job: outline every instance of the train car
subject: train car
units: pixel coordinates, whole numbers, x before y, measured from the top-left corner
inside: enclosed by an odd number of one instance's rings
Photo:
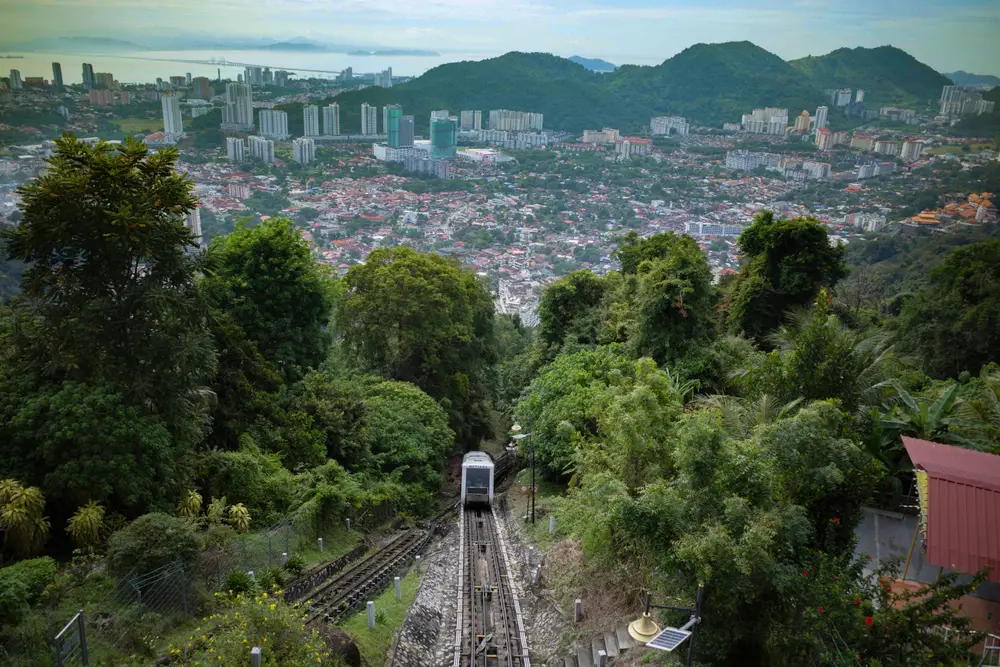
[[[494,462],[488,453],[480,451],[474,451],[466,454],[463,459],[462,466],[461,491],[461,501],[464,506],[477,505],[491,505],[494,493]]]

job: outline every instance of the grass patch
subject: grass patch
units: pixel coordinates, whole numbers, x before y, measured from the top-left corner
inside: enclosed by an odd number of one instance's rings
[[[130,119],[118,119],[112,120],[109,122],[119,127],[122,132],[130,135],[142,132],[147,133],[158,132],[163,130],[163,123],[161,119],[128,118]]]
[[[394,587],[390,587],[374,600],[377,620],[375,629],[368,629],[367,612],[363,606],[359,612],[348,619],[339,626],[354,637],[360,651],[364,665],[371,667],[379,667],[384,664],[386,656],[391,646],[395,634],[402,624],[408,609],[415,599],[420,583],[420,575],[412,568],[401,580],[402,599],[396,602]]]
[[[531,472],[530,468],[519,471],[507,494],[511,516],[522,522],[522,531],[527,538],[546,552],[557,542],[568,536],[556,520],[554,532],[549,533],[550,516],[554,514],[557,501],[566,491],[566,487],[546,480],[536,473],[535,516],[535,524],[530,523],[530,494]],[[524,522],[524,516],[529,516],[528,520]]]

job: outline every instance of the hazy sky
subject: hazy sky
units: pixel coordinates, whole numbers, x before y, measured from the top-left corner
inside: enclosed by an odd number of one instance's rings
[[[566,56],[575,54],[605,58],[617,63],[657,63],[694,43],[749,40],[785,58],[822,54],[841,46],[896,45],[940,71],[964,70],[1000,75],[1000,2],[994,0],[708,0],[351,0],[0,0],[0,43],[34,38],[76,35],[113,36],[140,41],[144,32],[160,35],[176,32],[277,38],[304,37],[321,41],[432,49],[442,52],[496,54],[511,50],[547,51]]]

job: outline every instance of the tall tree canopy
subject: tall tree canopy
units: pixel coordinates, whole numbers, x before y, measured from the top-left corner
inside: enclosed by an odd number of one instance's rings
[[[289,377],[294,376],[296,367],[316,367],[325,357],[330,343],[326,328],[332,309],[332,294],[327,278],[314,260],[311,249],[288,219],[273,219],[254,227],[239,226],[233,234],[215,239],[210,249],[209,256],[215,279],[219,284],[218,296],[224,308],[257,346],[263,357]]]
[[[488,289],[471,273],[462,269],[457,261],[430,254],[421,254],[407,248],[377,249],[369,255],[365,264],[352,267],[345,278],[346,289],[337,322],[346,345],[365,368],[386,378],[412,382],[441,402],[449,414],[449,422],[459,442],[473,447],[491,432],[486,402],[489,391],[485,385],[486,371],[496,358],[493,342],[494,308]]]
[[[734,285],[729,310],[729,326],[732,331],[762,341],[768,333],[777,328],[788,310],[809,305],[822,287],[831,286],[847,274],[843,260],[844,250],[839,246],[831,246],[826,229],[817,220],[806,218],[775,220],[771,212],[765,211],[757,215],[752,225],[743,231],[739,238],[739,244],[748,261]]]
[[[948,254],[944,262],[933,270],[929,285],[904,305],[897,326],[899,339],[921,359],[925,370],[936,377],[956,376],[964,370],[976,375],[984,365],[992,361],[1000,361],[1000,241],[991,240],[959,248]]]
[[[177,151],[168,149],[151,155],[143,143],[128,140],[118,148],[103,143],[91,148],[71,136],[59,139],[47,173],[19,190],[23,198],[21,225],[3,233],[9,255],[30,265],[23,277],[21,295],[11,303],[17,323],[11,340],[18,369],[37,376],[40,382],[79,381],[112,385],[129,403],[165,417],[174,432],[197,438],[197,429],[191,430],[190,395],[212,372],[214,357],[194,276],[198,261],[187,252],[195,245],[191,231],[184,226],[184,216],[196,207],[191,180],[176,171]]]

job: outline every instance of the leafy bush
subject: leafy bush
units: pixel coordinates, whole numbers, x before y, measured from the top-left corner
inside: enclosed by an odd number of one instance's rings
[[[279,567],[273,566],[265,569],[255,577],[261,591],[269,591],[273,588],[282,586],[285,579],[285,573],[283,569]]]
[[[36,601],[48,584],[55,578],[57,570],[57,563],[51,557],[42,557],[33,559],[21,561],[0,570],[0,580],[8,578],[18,578],[25,582],[30,602]]]
[[[179,559],[186,565],[194,564],[200,553],[201,547],[193,522],[161,513],[150,513],[140,517],[110,538],[107,555],[108,571],[117,576],[122,576],[133,570],[139,573],[145,573]]]
[[[196,632],[189,636],[184,644],[170,647],[170,653],[179,656],[174,664],[183,667],[211,664],[230,665],[247,665],[249,646],[264,646],[264,665],[287,667],[332,667],[336,663],[316,630],[305,631],[301,620],[302,610],[287,604],[280,597],[266,592],[253,596],[238,594],[227,596],[216,594],[223,606],[212,620],[217,624],[215,632],[210,637]]]
[[[247,572],[240,570],[234,570],[228,575],[225,585],[225,589],[234,594],[251,593],[255,591],[257,587],[257,583],[254,577]]]
[[[303,572],[306,565],[305,560],[300,554],[292,554],[288,559],[284,566],[284,569],[297,576]]]

